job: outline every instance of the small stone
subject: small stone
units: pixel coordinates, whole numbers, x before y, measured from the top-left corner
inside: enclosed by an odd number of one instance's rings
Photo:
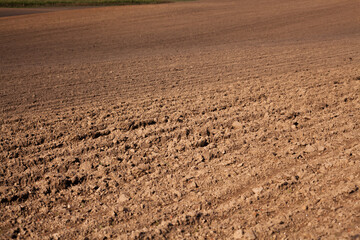
[[[196,154],[195,158],[194,159],[194,160],[202,162],[200,161],[204,161],[204,159],[205,159],[203,155],[199,154]]]
[[[55,240],[61,239],[60,236],[60,234],[59,233],[56,233],[52,234],[51,238]]]
[[[234,123],[233,121],[232,127],[236,129],[243,127],[242,126],[242,124],[240,122],[236,121]]]
[[[323,151],[325,150],[325,147],[323,146],[318,146],[318,151],[322,152]]]
[[[309,153],[316,151],[315,147],[314,147],[311,145],[307,145],[304,150],[304,152]]]
[[[203,154],[204,159],[207,160],[211,160],[213,158],[213,154],[209,151],[205,151]]]
[[[245,239],[253,240],[257,239],[256,235],[255,234],[252,230],[250,230],[246,232],[244,236]]]
[[[253,191],[255,195],[259,195],[263,190],[263,187],[259,187],[257,188],[253,188],[252,191]]]
[[[125,202],[129,200],[129,197],[124,194],[121,194],[118,199],[118,202],[123,203],[121,202]]]
[[[236,239],[243,239],[244,235],[243,232],[244,231],[240,229],[240,230],[235,231],[233,236],[235,240]]]

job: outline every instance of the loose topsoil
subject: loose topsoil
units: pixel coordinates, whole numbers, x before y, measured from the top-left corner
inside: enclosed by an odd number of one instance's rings
[[[319,239],[360,239],[360,2],[356,0],[241,0],[201,0],[160,5],[92,8],[2,17],[0,25],[0,238],[37,239]]]

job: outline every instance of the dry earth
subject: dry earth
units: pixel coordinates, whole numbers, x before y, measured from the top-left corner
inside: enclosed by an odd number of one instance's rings
[[[0,18],[0,162],[0,238],[63,239],[288,239],[360,239],[360,2],[356,0],[199,0],[201,1],[148,6],[134,6],[79,9]]]

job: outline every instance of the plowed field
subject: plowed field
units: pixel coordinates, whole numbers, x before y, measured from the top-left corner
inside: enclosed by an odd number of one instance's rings
[[[10,12],[0,19],[0,238],[39,239],[360,239],[360,2],[356,0],[200,0],[159,5],[104,7],[53,11],[14,16]]]

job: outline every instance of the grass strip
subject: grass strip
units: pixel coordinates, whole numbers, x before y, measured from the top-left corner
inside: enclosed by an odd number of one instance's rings
[[[81,6],[101,6],[122,5],[128,5],[147,4],[151,4],[168,3],[177,1],[179,0],[0,0],[0,7],[16,8],[37,7],[48,7]]]

